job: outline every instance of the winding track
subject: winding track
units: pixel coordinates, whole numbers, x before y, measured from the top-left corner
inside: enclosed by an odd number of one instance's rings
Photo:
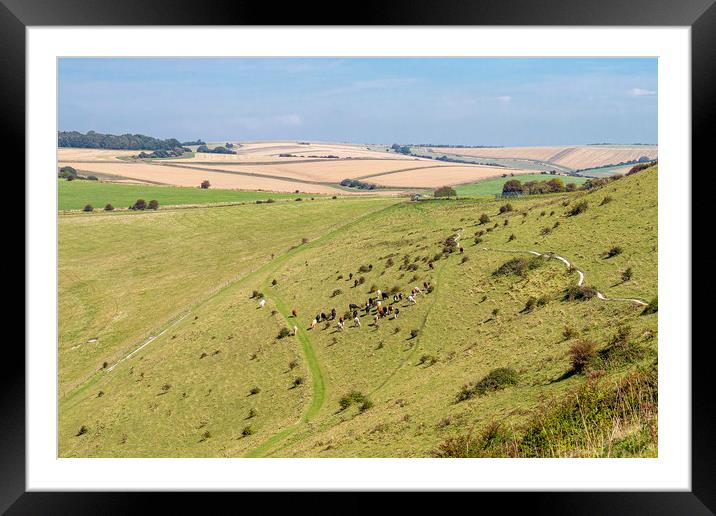
[[[573,264],[563,257],[554,253],[542,253],[531,250],[512,250],[482,247],[481,249],[487,251],[492,251],[518,253],[528,253],[537,256],[543,256],[557,259],[565,264],[568,268],[573,267]],[[644,306],[649,305],[646,301],[636,298],[611,298],[606,296],[601,292],[597,290],[597,298],[603,301],[628,302],[632,302]],[[580,277],[577,282],[577,286],[583,286],[585,278],[584,272],[574,267],[574,269]]]

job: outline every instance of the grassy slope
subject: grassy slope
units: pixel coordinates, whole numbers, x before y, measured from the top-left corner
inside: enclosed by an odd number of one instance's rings
[[[492,271],[514,255],[480,248],[529,249],[559,252],[585,272],[588,281],[610,296],[625,295],[648,298],[656,294],[656,170],[630,176],[595,192],[513,201],[514,212],[498,216],[499,202],[451,201],[396,205],[354,221],[350,227],[331,232],[275,260],[259,272],[231,286],[196,308],[192,315],[61,408],[60,445],[61,455],[128,456],[429,456],[441,440],[498,419],[516,426],[526,421],[544,396],[560,396],[584,381],[580,375],[567,377],[569,345],[560,333],[568,324],[603,348],[620,322],[631,325],[634,342],[654,355],[657,341],[644,330],[656,330],[656,316],[638,316],[640,308],[630,303],[562,302],[563,290],[577,279],[559,261],[550,261],[524,278],[491,276]],[[429,278],[437,288],[410,307],[403,303],[400,318],[372,327],[370,318],[362,318],[363,328],[337,333],[334,326],[306,329],[313,314],[335,306],[341,314],[350,302],[363,303],[372,284],[384,289],[396,285],[405,291]],[[464,383],[477,380],[496,367],[514,367],[521,375],[517,386],[483,397],[456,404],[453,397]],[[440,252],[442,240],[459,229],[469,260],[461,265],[458,253],[435,262],[435,270],[429,270],[422,258]],[[338,412],[338,398],[355,388],[369,395],[375,406],[361,415],[355,407]],[[472,241],[480,213],[488,213],[498,226],[477,246]],[[288,312],[298,308],[301,338],[274,339],[279,328],[295,324]],[[346,276],[368,262],[374,266],[363,285],[353,288]],[[586,213],[566,218],[564,202],[575,203],[583,198],[590,203]],[[548,295],[549,303],[528,313],[522,311],[528,296]],[[269,301],[262,311],[248,297],[253,288],[264,291]],[[614,243],[624,247],[622,255],[606,260],[599,255]],[[628,265],[634,268],[634,280],[618,285],[619,271]],[[405,255],[419,267],[415,272],[398,269]],[[419,364],[424,353],[439,359],[434,365]],[[548,236],[540,236],[540,229],[561,222]],[[307,379],[303,386],[289,388],[298,375]],[[240,433],[250,423],[256,432],[245,438]],[[83,423],[89,430],[84,436],[73,437]],[[255,396],[246,396],[254,384],[263,390]],[[597,206],[606,194],[614,198],[610,204]],[[256,418],[245,419],[251,407],[258,411]],[[287,365],[292,358],[300,361],[293,371]],[[410,329],[420,329],[419,337],[410,339]],[[389,254],[396,263],[390,267],[384,265]],[[289,207],[278,203],[276,213]],[[609,372],[617,377],[624,368]]]
[[[528,181],[545,181],[553,178],[553,176],[541,174],[525,174],[512,177],[489,179],[470,184],[460,185],[454,187],[459,196],[470,197],[474,197],[501,194],[503,185],[507,181],[513,179],[517,179],[524,183]],[[562,180],[565,184],[570,183],[582,184],[588,179],[584,177],[568,176],[555,176]]]
[[[334,200],[297,202],[137,213],[133,212],[62,215],[59,219],[59,340],[60,394],[79,384],[106,361],[111,365],[153,332],[223,284],[259,267],[271,258],[300,243],[302,238],[309,238],[396,201],[373,199],[352,201]],[[328,220],[323,216],[329,209],[336,217]],[[87,343],[96,337],[99,342]]]
[[[82,210],[88,203],[96,209],[103,209],[106,204],[110,203],[116,208],[126,208],[142,197],[147,201],[154,199],[158,200],[160,206],[175,205],[221,203],[275,199],[284,199],[296,197],[296,194],[287,194],[268,192],[224,190],[129,184],[122,184],[80,180],[72,181],[58,180],[58,207],[59,211],[70,210]]]

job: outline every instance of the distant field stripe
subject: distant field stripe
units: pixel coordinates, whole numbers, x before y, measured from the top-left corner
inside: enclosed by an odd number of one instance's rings
[[[163,166],[176,167],[186,169],[191,169],[203,171],[216,172],[254,177],[258,177],[282,181],[290,183],[300,183],[304,184],[328,186],[334,183],[328,182],[314,181],[308,180],[270,174],[263,174],[259,173],[224,169],[218,168],[210,168],[164,163]]]
[[[366,175],[362,175],[350,179],[364,179],[379,176],[389,175],[391,174],[415,170],[420,170],[434,168],[450,168],[450,165],[439,165],[435,164],[437,165],[433,165],[422,167],[413,167],[396,170],[379,172]],[[463,165],[453,165],[456,166],[465,166]]]
[[[111,204],[116,208],[125,208],[134,203],[137,199],[142,198],[146,200],[156,199],[160,206],[192,204],[206,204],[276,199],[293,198],[296,194],[255,191],[248,191],[217,189],[202,189],[194,187],[185,187],[139,184],[125,184],[79,180],[72,181],[58,180],[58,210],[81,210],[85,205],[90,204],[96,209],[103,209],[106,204]]]

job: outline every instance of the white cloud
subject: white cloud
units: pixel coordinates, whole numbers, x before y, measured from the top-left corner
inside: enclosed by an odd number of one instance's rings
[[[511,96],[499,96],[495,98],[498,99],[496,100],[502,104],[508,104],[511,102],[512,98]]]
[[[658,92],[651,90],[647,90],[639,88],[633,88],[629,91],[629,95],[634,97],[651,96],[656,96]]]

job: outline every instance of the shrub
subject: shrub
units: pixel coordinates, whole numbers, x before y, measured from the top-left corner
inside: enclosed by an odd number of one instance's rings
[[[551,233],[553,228],[549,227],[544,227],[540,230],[540,234],[543,236],[545,236]]]
[[[109,203],[105,205],[104,210],[107,211],[113,211],[114,209],[113,205]]]
[[[490,222],[490,217],[486,214],[484,213],[480,215],[479,220],[480,224],[486,224]]]
[[[259,291],[255,290],[253,290],[252,293],[251,298],[257,298],[259,299],[264,297],[263,293]]]
[[[568,216],[575,216],[579,214],[583,213],[587,210],[588,206],[588,205],[587,201],[580,201],[580,202],[574,205],[567,213]]]
[[[530,311],[536,306],[537,300],[534,296],[530,296],[532,297],[529,297],[523,310],[524,312]]]
[[[499,314],[500,311],[499,308],[494,308],[491,313],[493,318],[496,318]]]
[[[493,272],[493,276],[507,275],[514,274],[520,276],[525,276],[528,271],[537,268],[542,264],[543,260],[541,257],[524,258],[520,257],[511,259],[503,264],[497,270]]]
[[[277,336],[278,339],[281,339],[287,337],[291,335],[291,331],[287,327],[283,327],[279,332]]]
[[[93,210],[93,209],[92,205],[88,204],[84,206],[83,211],[86,212],[92,212]]]
[[[456,397],[456,401],[460,402],[471,398],[475,396],[483,396],[489,393],[517,384],[519,377],[516,371],[511,368],[498,368],[493,370],[480,380],[472,385],[467,385],[463,386]]]
[[[150,201],[147,206],[148,210],[149,209],[155,210],[158,209],[159,204],[157,200],[150,200]]]
[[[332,296],[330,297],[335,297],[342,294],[342,290],[340,289],[336,289],[332,292]]]
[[[385,264],[386,269],[387,268],[390,267],[394,265],[394,262],[392,258],[388,258]]]
[[[417,329],[412,329],[410,332],[410,338],[416,338],[419,334],[419,330]]]
[[[271,286],[276,286],[277,284],[277,280],[275,279],[273,279],[271,283],[273,285]]]
[[[78,431],[78,432],[74,435],[78,437],[86,433],[87,433],[88,430],[86,426],[82,424]]]
[[[582,301],[591,299],[597,295],[597,290],[593,287],[579,286],[575,285],[568,288],[565,296],[565,300],[571,301],[576,300]]]
[[[248,413],[247,419],[250,419],[256,417],[258,414],[257,410],[254,408],[250,408],[250,409]]]
[[[578,331],[572,327],[570,326],[565,326],[564,330],[563,330],[562,334],[565,340],[568,340],[578,335]]]
[[[298,360],[294,359],[295,360],[291,360],[288,364],[289,369],[291,370],[297,367],[299,363]]]
[[[475,245],[481,244],[480,243],[484,240],[481,237],[475,237],[474,241]]]
[[[256,386],[257,387],[252,387],[249,392],[250,394],[251,395],[255,395],[261,392],[261,390],[260,388]]]
[[[203,189],[207,189],[211,186],[209,181],[207,180],[203,180],[201,183],[200,187]]]
[[[618,255],[622,253],[623,249],[619,246],[612,246],[605,254],[605,258],[610,258]]]
[[[623,282],[630,281],[633,275],[633,271],[631,267],[628,267],[628,268],[621,272],[621,278]]]
[[[359,391],[354,390],[345,395],[339,399],[339,404],[340,410],[345,410],[353,404],[355,403],[359,403],[363,404],[367,401],[369,401],[367,397]]]
[[[511,234],[508,239],[508,242],[510,242],[516,239],[516,236],[513,234]]]
[[[596,356],[596,347],[594,343],[588,340],[580,340],[571,346],[569,352],[571,364],[574,371],[579,373],[583,371],[586,367]]]
[[[469,257],[467,256],[463,256],[461,260],[462,265],[463,264],[469,261]]]
[[[420,357],[418,364],[419,365],[427,364],[429,366],[434,364],[438,362],[438,358],[433,355],[425,354]]]
[[[144,210],[146,207],[146,201],[142,199],[138,199],[134,204],[131,209],[138,210]]]
[[[612,197],[607,195],[602,200],[600,204],[600,206],[607,204],[613,200],[613,198]]]
[[[255,433],[255,432],[251,425],[246,425],[242,430],[242,436],[246,437],[251,435]]]
[[[305,378],[301,377],[297,377],[293,380],[292,384],[294,388],[299,386],[305,383]]]
[[[447,197],[457,197],[457,193],[452,187],[448,186],[444,186],[435,190],[433,194],[434,198]]]
[[[374,406],[373,402],[369,399],[366,398],[360,405],[358,410],[362,413],[368,410]]]
[[[642,312],[642,315],[646,315],[653,314],[657,312],[658,312],[658,297],[654,297],[644,309]]]
[[[366,273],[370,271],[370,269],[368,265],[362,264],[359,268],[359,272],[364,273]]]
[[[612,337],[612,338],[609,344],[611,346],[625,346],[631,333],[631,327],[623,325],[618,328],[617,333]]]
[[[511,204],[507,203],[499,208],[499,213],[501,213],[501,214],[513,211],[513,208]]]

